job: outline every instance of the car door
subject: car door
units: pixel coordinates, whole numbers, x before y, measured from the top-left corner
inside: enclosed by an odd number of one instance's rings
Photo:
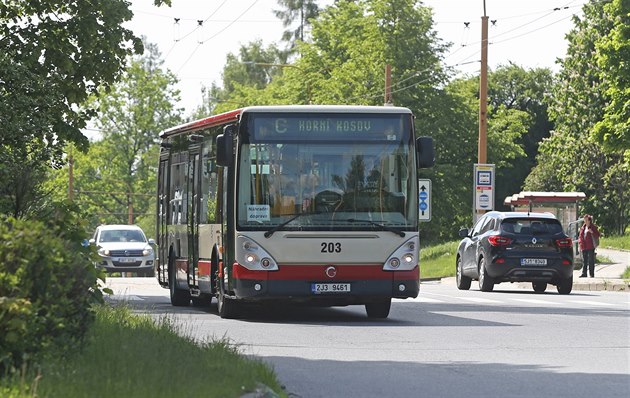
[[[487,216],[482,216],[477,222],[474,227],[470,235],[466,240],[465,245],[463,250],[463,254],[462,261],[465,274],[476,273],[477,257],[477,251],[479,235],[482,227],[487,221]]]

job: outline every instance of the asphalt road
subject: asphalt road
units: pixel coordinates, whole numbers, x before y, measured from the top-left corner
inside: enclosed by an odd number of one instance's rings
[[[419,299],[394,301],[389,319],[375,321],[366,319],[364,307],[355,306],[336,308],[296,308],[276,306],[271,309],[252,309],[245,320],[224,320],[217,315],[215,302],[208,308],[175,308],[170,306],[167,290],[160,288],[153,278],[109,278],[108,283],[115,292],[112,301],[126,300],[139,312],[173,317],[182,331],[200,340],[227,338],[245,354],[257,356],[272,365],[290,397],[489,397],[562,397],[581,398],[626,396],[630,390],[630,294],[622,292],[576,292],[562,297],[554,290],[539,294],[507,284],[496,285],[494,292],[484,293],[473,288],[469,291],[458,291],[453,284],[435,282],[422,284]]]

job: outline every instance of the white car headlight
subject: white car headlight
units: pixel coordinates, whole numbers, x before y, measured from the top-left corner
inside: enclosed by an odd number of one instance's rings
[[[105,248],[99,248],[98,250],[98,254],[102,256],[109,256],[110,254],[110,253],[109,249]]]
[[[145,256],[148,256],[154,253],[152,247],[148,246],[144,248],[142,253],[144,257]]]

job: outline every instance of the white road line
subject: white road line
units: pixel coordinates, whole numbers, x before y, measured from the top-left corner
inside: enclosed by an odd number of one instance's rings
[[[417,302],[432,303],[443,303],[444,301],[421,296],[418,297],[410,300],[408,299],[402,300],[402,302],[409,301]]]
[[[579,304],[584,304],[598,306],[615,306],[615,304],[609,303],[605,303],[596,301],[584,300],[576,301],[578,300],[571,300],[571,302]]]
[[[513,300],[521,302],[529,303],[534,304],[538,304],[547,305],[551,304],[552,305],[556,305],[560,304],[560,303],[552,301],[543,300],[535,299],[513,299]]]
[[[471,297],[457,297],[457,298],[468,301],[479,303],[501,303],[502,301],[487,299],[483,298]]]

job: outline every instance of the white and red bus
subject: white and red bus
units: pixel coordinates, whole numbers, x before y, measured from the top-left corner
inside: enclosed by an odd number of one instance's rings
[[[410,109],[395,107],[340,106],[260,106],[243,108],[170,128],[160,133],[161,149],[159,165],[157,219],[159,258],[156,275],[160,285],[170,289],[171,304],[178,306],[208,303],[216,296],[219,315],[226,318],[240,317],[244,304],[251,302],[262,303],[278,300],[325,306],[364,305],[369,318],[387,318],[392,298],[417,297],[419,290],[419,203],[417,169],[432,166],[434,162],[433,140],[429,137],[415,138],[413,116]]]

